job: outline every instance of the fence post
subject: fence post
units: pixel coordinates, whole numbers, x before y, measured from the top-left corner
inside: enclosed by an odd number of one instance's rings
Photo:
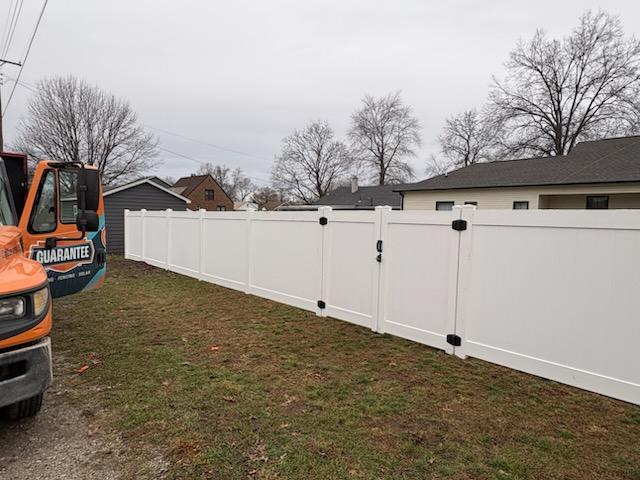
[[[166,209],[166,227],[167,237],[166,241],[167,247],[166,262],[165,269],[168,270],[170,269],[171,247],[171,226],[172,224],[171,219],[172,209]]]
[[[124,213],[124,255],[125,259],[129,259],[129,243],[128,238],[130,234],[130,223],[129,216],[130,210],[125,208]]]
[[[145,219],[147,210],[142,208],[141,213],[141,222],[140,220],[141,226],[141,260],[146,263],[145,248],[145,235],[146,223]]]
[[[471,205],[461,207],[460,218],[466,222],[466,230],[459,233],[458,264],[457,273],[456,312],[454,328],[455,334],[461,338],[461,345],[454,349],[455,355],[461,358],[466,358],[465,339],[465,325],[468,320],[467,310],[468,292],[472,259],[473,221],[476,207]]]
[[[375,224],[374,229],[377,233],[377,238],[372,251],[372,261],[376,262],[377,266],[374,270],[373,287],[372,326],[372,330],[379,333],[384,333],[383,321],[385,304],[384,285],[384,244],[387,238],[388,223],[392,207],[388,206],[377,206],[375,209]],[[380,242],[383,252],[377,252],[378,242]],[[381,261],[377,261],[379,254]]]
[[[249,294],[251,290],[252,278],[252,242],[253,218],[256,211],[250,210],[245,212],[246,216],[246,254],[245,277],[245,293]]]
[[[203,281],[204,277],[203,275],[204,269],[205,243],[204,232],[204,217],[206,210],[204,209],[199,209],[199,217],[198,215],[199,223],[199,242],[198,253],[199,251],[198,260],[198,279]]]
[[[318,207],[318,225],[320,229],[320,263],[321,267],[320,284],[320,289],[318,299],[326,303],[327,299],[327,294],[329,287],[329,258],[330,254],[329,243],[329,227],[331,220],[332,207]],[[326,308],[321,308],[316,306],[316,316],[326,317]],[[327,218],[329,223],[321,225],[319,219],[323,217]]]

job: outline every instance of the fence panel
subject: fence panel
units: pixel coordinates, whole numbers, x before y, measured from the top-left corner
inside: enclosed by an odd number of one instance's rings
[[[202,259],[202,278],[225,287],[243,290],[247,289],[249,230],[249,212],[204,212],[203,218]]]
[[[169,255],[169,270],[189,276],[199,278],[200,262],[201,230],[200,213],[193,211],[178,211],[171,214],[169,218],[168,234],[164,235],[168,235]]]
[[[131,211],[125,210],[125,258],[136,260],[142,260],[142,240],[143,236],[142,221],[142,211]]]
[[[319,223],[319,213],[315,211],[308,212],[251,212],[251,223],[249,239],[249,292],[261,296],[312,311],[318,312],[317,302],[321,297],[322,253],[322,228]]]
[[[143,248],[146,262],[152,265],[163,268],[167,268],[167,258],[168,250],[167,243],[168,239],[166,234],[168,226],[168,219],[167,212],[163,211],[149,211],[144,214],[145,233],[142,239],[144,243]]]
[[[557,211],[503,212],[478,210],[473,215],[473,223],[461,256],[460,308],[457,329],[464,342],[456,353],[476,357],[551,379],[640,404],[640,370],[637,357],[637,346],[640,339],[640,294],[640,254],[640,212],[624,211]]]
[[[471,207],[455,207],[453,212],[391,211],[387,207],[365,212],[333,211],[327,208],[309,212],[125,212],[125,258],[144,261],[205,280],[430,345],[464,357],[468,355],[628,401],[640,404],[640,375],[635,354],[640,337],[640,323],[636,318],[640,308],[640,211],[476,211]],[[467,220],[467,230],[454,231],[451,221],[458,219]],[[455,347],[446,342],[449,334],[460,336],[462,345]],[[376,262],[378,240],[382,240],[380,262]],[[318,221],[323,215],[329,220],[323,227]],[[322,300],[327,308],[319,309],[318,301]]]
[[[377,329],[377,303],[379,276],[379,264],[376,260],[376,244],[380,236],[380,210],[359,212],[355,211],[331,211],[327,213],[328,222],[324,229],[324,238],[323,293],[321,298],[326,302],[326,308],[321,314],[347,321],[373,329]]]
[[[454,333],[455,295],[459,233],[451,229],[451,222],[455,215],[459,216],[460,208],[452,212],[429,212],[393,211],[388,213],[387,221],[383,221],[382,230],[383,245],[381,282],[379,331],[393,334],[452,352],[452,347],[446,341],[446,335]]]

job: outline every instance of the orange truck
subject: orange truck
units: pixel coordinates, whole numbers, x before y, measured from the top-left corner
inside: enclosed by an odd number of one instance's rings
[[[40,161],[29,183],[26,155],[0,152],[0,410],[10,418],[15,419],[34,415],[40,410],[44,393],[52,381],[51,343],[49,336],[52,326],[52,299],[97,287],[103,282],[106,269],[106,247],[103,206],[99,173],[95,168],[76,163]]]

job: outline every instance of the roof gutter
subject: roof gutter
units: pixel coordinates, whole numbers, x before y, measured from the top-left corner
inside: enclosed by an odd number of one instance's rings
[[[635,180],[602,181],[594,182],[571,182],[549,183],[516,184],[480,186],[454,186],[432,187],[427,188],[423,187],[410,188],[399,190],[392,190],[402,195],[405,192],[428,191],[462,190],[475,189],[504,188],[515,188],[538,187],[549,187],[569,185],[596,185],[621,184],[640,183],[640,179]]]

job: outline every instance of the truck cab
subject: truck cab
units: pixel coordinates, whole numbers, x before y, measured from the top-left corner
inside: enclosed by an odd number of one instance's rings
[[[44,391],[52,382],[51,343],[49,336],[52,326],[52,299],[97,287],[102,283],[105,274],[106,246],[100,179],[96,169],[79,164],[42,161],[37,164],[29,186],[26,155],[2,153],[0,157],[0,407],[11,419],[34,415],[40,409]]]

